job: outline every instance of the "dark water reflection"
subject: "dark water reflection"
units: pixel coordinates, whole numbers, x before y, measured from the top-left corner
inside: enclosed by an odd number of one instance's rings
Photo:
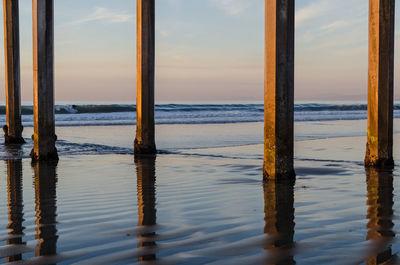
[[[268,181],[264,183],[264,199],[265,203],[264,207],[265,217],[265,224],[264,231],[269,237],[269,241],[265,248],[268,252],[268,259],[266,264],[296,264],[292,252],[294,244],[293,242],[295,229],[294,214],[294,181],[282,181],[278,182],[272,181]]]
[[[135,163],[137,167],[137,183],[138,205],[138,226],[144,228],[143,233],[138,235],[139,242],[138,247],[143,249],[147,254],[143,255],[138,258],[138,261],[143,261],[156,260],[156,244],[154,240],[157,234],[153,231],[156,224],[156,191],[155,184],[156,180],[155,171],[155,157],[135,157]]]
[[[57,228],[57,184],[58,179],[56,162],[39,162],[33,163],[35,199],[35,226],[29,223],[29,215],[27,198],[25,194],[25,224],[24,217],[22,160],[7,160],[8,221],[6,243],[11,250],[8,255],[3,255],[7,262],[22,261],[37,264],[68,264],[74,262],[85,264],[124,264],[154,261],[158,264],[204,264],[208,263],[219,264],[294,264],[319,264],[330,263],[327,259],[312,259],[320,254],[313,249],[304,251],[303,242],[309,236],[304,224],[308,219],[301,219],[301,211],[305,212],[301,205],[296,205],[296,225],[295,221],[295,190],[297,201],[302,199],[298,193],[299,185],[286,181],[279,182],[271,181],[263,183],[263,194],[259,192],[262,184],[242,186],[237,190],[255,191],[254,186],[259,190],[247,198],[239,198],[248,201],[245,206],[254,205],[259,215],[248,214],[246,222],[239,218],[225,229],[226,220],[219,221],[218,212],[213,212],[214,217],[202,213],[193,215],[193,219],[211,220],[208,227],[183,230],[179,227],[171,232],[171,227],[180,225],[186,222],[179,223],[185,216],[169,217],[166,213],[171,210],[182,211],[187,215],[192,208],[223,211],[213,207],[226,197],[223,188],[238,188],[236,184],[220,186],[216,184],[215,195],[211,194],[203,195],[204,191],[182,190],[162,194],[170,187],[179,187],[185,179],[181,178],[169,183],[167,178],[156,179],[156,157],[135,157],[136,179],[132,160],[129,160],[129,185],[126,191],[129,212],[119,227],[124,233],[111,229],[120,224],[114,221],[114,216],[105,218],[104,223],[95,228],[97,215],[91,216],[83,228],[73,223],[81,217],[78,213],[73,222],[65,218]],[[357,203],[351,211],[360,211],[351,215],[357,217],[357,222],[352,228],[362,223],[362,228],[355,232],[359,238],[353,245],[361,245],[367,240],[369,244],[368,253],[364,254],[364,246],[352,248],[358,252],[351,253],[350,258],[368,264],[395,264],[398,260],[396,254],[394,224],[394,197],[393,170],[366,169],[366,194],[364,168],[360,167],[357,172],[359,178],[356,183],[359,194],[353,198]],[[78,238],[66,247],[65,241],[75,239],[67,234],[74,229],[85,234],[86,229],[93,229],[93,236],[82,245],[85,249],[73,249],[80,243]],[[340,227],[330,226],[331,231],[315,219],[309,226],[308,230],[321,225],[315,235],[319,236],[324,233],[340,233]],[[333,242],[334,246],[325,253],[329,258],[347,238],[334,241],[336,237],[316,239],[316,243]],[[116,198],[114,204],[104,206],[104,213],[120,214],[120,198]],[[84,210],[91,209],[91,205],[80,211],[75,209],[76,205],[84,206],[80,197],[72,202],[70,207],[86,218]],[[134,232],[125,232],[128,226],[132,226],[132,212],[137,213],[138,222]],[[161,204],[157,206],[156,190],[159,200],[169,201],[178,200],[177,206]],[[320,206],[311,209],[325,214],[330,212]],[[189,187],[199,187],[204,180],[197,179]],[[103,196],[103,190],[93,195],[93,201]],[[31,236],[34,226],[36,241],[29,239],[29,229]],[[65,202],[63,194],[58,194],[63,200],[59,206],[60,213]],[[342,214],[334,212],[332,216],[332,223]],[[136,201],[135,182],[137,180],[137,208],[131,203]],[[340,206],[345,208],[350,201],[345,198]],[[162,159],[157,165],[158,171],[162,172]],[[159,220],[164,226],[157,226],[157,207]],[[367,198],[367,212],[365,212],[365,194]],[[262,210],[262,196],[264,196],[264,214]],[[259,199],[259,205],[253,204],[255,198]],[[209,184],[217,178],[211,175]],[[69,230],[62,230],[66,223]],[[347,223],[342,225],[348,232]],[[64,235],[59,241],[58,233]],[[109,244],[103,237],[113,241]],[[110,175],[103,177],[110,181]],[[368,221],[365,229],[365,215]],[[194,226],[192,220],[187,226]],[[103,241],[98,246],[96,240]],[[28,236],[24,239],[24,230]],[[119,196],[113,192],[111,196]],[[349,219],[345,216],[344,223]],[[303,193],[314,191],[310,189]],[[182,204],[186,208],[179,208]],[[334,211],[340,211],[339,207]]]
[[[7,163],[7,180],[8,202],[8,213],[9,223],[7,227],[9,230],[9,238],[6,242],[7,245],[25,245],[22,238],[24,229],[23,224],[23,198],[22,175],[22,160],[8,160]],[[18,261],[22,259],[22,254],[15,254],[17,255],[8,256],[6,260],[9,262]]]
[[[371,265],[376,264],[394,264],[396,260],[396,256],[392,254],[392,250],[391,245],[396,234],[392,230],[394,226],[393,219],[393,207],[394,203],[393,198],[393,171],[389,169],[380,170],[372,168],[366,169],[367,185],[367,201],[368,209],[367,216],[368,220],[367,227],[368,231],[367,236],[367,240],[371,240],[373,244],[372,252],[375,254],[367,260],[367,264]]]
[[[56,218],[57,214],[56,212],[57,208],[56,203],[56,195],[57,173],[56,175],[57,162],[53,161],[52,162],[40,161],[32,163],[34,171],[35,202],[36,218],[36,238],[38,241],[35,252],[35,256],[49,256],[57,254],[57,243],[58,235],[57,237]]]
[[[56,190],[57,176],[56,174],[57,162],[35,162],[31,164],[34,171],[35,204],[36,218],[36,234],[35,238],[38,242],[35,251],[35,256],[39,257],[56,255],[57,241],[58,240],[56,225]],[[23,253],[30,252],[30,249],[25,247],[26,243],[23,242],[24,230],[23,224],[24,220],[23,205],[23,185],[22,187],[23,173],[22,160],[7,160],[7,171],[8,211],[9,223],[7,227],[9,236],[6,243],[10,248],[12,255],[8,255],[6,261],[11,262],[19,261],[23,260]]]

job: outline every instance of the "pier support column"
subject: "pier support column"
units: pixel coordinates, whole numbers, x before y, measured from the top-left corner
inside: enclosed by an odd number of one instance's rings
[[[22,136],[21,109],[20,75],[20,55],[19,32],[19,13],[18,0],[3,0],[4,28],[5,65],[6,97],[6,116],[7,124],[3,127],[5,135],[5,144],[21,144],[25,142]]]
[[[137,110],[136,138],[134,144],[134,150],[135,154],[155,154],[156,152],[155,140],[154,101],[154,86],[155,64],[155,0],[137,0],[137,105],[136,112]]]
[[[55,131],[54,91],[54,0],[33,0],[33,60],[34,82],[34,148],[31,154],[32,159],[39,160],[58,159],[57,151],[55,147],[56,138]]]
[[[368,85],[368,120],[367,145],[365,161],[365,165],[378,167],[388,165],[393,165],[393,79],[394,57],[394,28],[395,0],[370,0],[369,5],[369,62]]]
[[[294,34],[295,0],[289,0],[283,1],[277,0],[270,0],[265,1],[266,11],[266,34],[265,57],[266,61],[265,66],[265,92],[264,117],[265,121],[264,136],[264,179],[294,178],[295,174],[293,166],[294,114]]]

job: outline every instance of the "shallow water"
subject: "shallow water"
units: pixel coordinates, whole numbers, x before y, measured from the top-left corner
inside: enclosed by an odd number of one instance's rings
[[[295,183],[262,183],[262,144],[240,145],[237,140],[259,125],[255,124],[249,127],[235,125],[237,135],[227,131],[226,142],[232,144],[214,148],[207,147],[207,136],[200,137],[193,149],[181,142],[181,148],[164,148],[169,151],[154,158],[134,159],[127,142],[120,138],[128,129],[120,130],[107,143],[107,136],[112,136],[108,127],[89,128],[79,134],[74,128],[62,128],[58,130],[60,158],[58,163],[32,163],[26,155],[31,147],[29,143],[21,149],[0,149],[3,158],[20,158],[0,161],[0,263],[23,264],[134,264],[146,261],[151,264],[348,264],[395,262],[400,245],[397,241],[399,201],[397,195],[400,188],[398,168],[387,171],[366,171],[362,164],[365,145],[363,137],[330,138],[296,142],[295,165],[298,177]],[[168,138],[179,143],[178,137],[196,129],[190,126],[176,129],[179,133]],[[399,147],[395,142],[395,161],[400,164]],[[219,128],[213,125],[202,130],[210,132]],[[161,147],[169,144],[160,140]],[[308,126],[303,131],[313,131]]]
[[[245,146],[263,143],[263,123],[253,123],[217,124],[204,124],[200,125],[194,124],[186,125],[182,124],[172,125],[156,125],[156,140],[158,150],[162,153],[179,153],[183,150],[187,150],[220,147]],[[56,133],[58,137],[57,148],[61,156],[72,155],[125,154],[133,154],[133,140],[135,137],[135,126],[83,126],[81,127],[56,127]],[[300,141],[331,138],[341,137],[362,136],[366,136],[366,120],[360,120],[350,121],[346,120],[339,121],[295,122],[295,140]],[[7,159],[24,158],[28,158],[33,145],[31,138],[34,128],[26,127],[23,132],[23,136],[27,143],[23,146],[22,150],[15,150],[0,145],[0,160]],[[394,129],[395,133],[400,133],[400,119],[394,119]],[[309,153],[297,148],[295,148],[296,155],[306,155]],[[252,154],[262,154],[262,147]],[[0,143],[4,141],[2,132],[0,134]],[[330,152],[323,152],[329,155]],[[363,142],[362,147],[366,147]]]

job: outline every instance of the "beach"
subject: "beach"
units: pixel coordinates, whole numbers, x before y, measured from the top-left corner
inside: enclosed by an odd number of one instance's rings
[[[395,0],[343,1],[247,1],[243,0],[169,1],[140,0],[133,1],[65,1],[43,0],[23,1],[3,0],[3,39],[4,43],[2,88],[0,94],[0,192],[0,264],[269,264],[273,265],[316,264],[400,264],[397,235],[400,150],[400,102],[397,96],[397,41]]]
[[[29,142],[21,148],[1,147],[0,178],[0,263],[23,264],[135,264],[144,261],[156,264],[295,264],[360,264],[373,261],[393,260],[400,247],[396,240],[399,182],[397,169],[386,171],[365,170],[363,163],[365,149],[364,120],[342,121],[296,122],[295,165],[297,180],[293,183],[262,182],[263,147],[262,142],[262,123],[156,125],[159,154],[155,157],[134,158],[132,148],[135,126],[105,126],[57,127],[59,163],[32,163],[29,154],[32,143],[28,140],[33,128],[25,127],[24,136]],[[395,163],[400,164],[399,135],[395,135]],[[399,127],[396,119],[395,130]]]

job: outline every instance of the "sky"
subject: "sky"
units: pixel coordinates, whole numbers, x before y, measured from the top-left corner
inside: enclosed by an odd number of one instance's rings
[[[264,0],[156,0],[156,102],[209,101],[262,101],[264,88]],[[55,85],[57,102],[136,102],[136,0],[55,0]],[[324,101],[341,100],[366,101],[367,96],[368,30],[368,0],[296,0],[295,97],[296,101]],[[32,0],[20,0],[21,81],[22,85],[22,100],[26,103],[32,102]],[[400,99],[399,83],[400,43],[400,10],[397,4],[396,11],[395,92],[395,98]],[[0,101],[4,103],[4,53],[0,51]],[[0,33],[0,44],[3,44],[3,24]]]

